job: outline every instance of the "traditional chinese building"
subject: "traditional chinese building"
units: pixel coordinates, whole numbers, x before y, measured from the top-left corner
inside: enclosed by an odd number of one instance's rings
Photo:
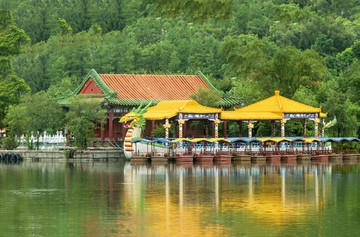
[[[119,123],[119,119],[133,108],[138,106],[143,102],[147,103],[151,101],[155,104],[161,101],[186,101],[191,100],[190,95],[194,94],[200,89],[216,91],[215,87],[211,83],[200,71],[197,75],[147,75],[125,74],[98,74],[93,68],[85,77],[74,93],[75,96],[80,95],[84,95],[89,98],[101,101],[107,110],[108,123],[96,131],[97,146],[112,146],[116,143],[122,142],[126,132],[122,125]],[[219,106],[232,106],[239,103],[239,100],[233,99],[222,100]],[[154,120],[152,121],[147,121],[146,129],[144,134],[149,135],[156,125]],[[190,127],[187,131],[191,131]]]
[[[240,108],[233,111],[222,111],[220,118],[222,120],[228,120],[239,121],[240,127],[243,122],[247,123],[248,131],[248,136],[252,138],[252,130],[254,127],[254,123],[258,121],[265,120],[271,121],[272,125],[272,136],[275,136],[275,124],[276,122],[280,123],[281,129],[281,137],[285,137],[285,125],[288,120],[292,119],[303,120],[304,137],[306,137],[307,120],[308,120],[314,123],[314,137],[319,137],[319,122],[322,124],[320,136],[324,138],[324,129],[325,123],[324,118],[327,118],[327,113],[321,113],[321,107],[317,108],[309,106],[281,96],[279,91],[275,91],[275,95],[263,100],[245,107]]]

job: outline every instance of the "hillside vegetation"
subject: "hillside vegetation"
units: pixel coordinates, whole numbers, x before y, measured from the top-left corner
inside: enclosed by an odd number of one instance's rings
[[[203,72],[219,90],[230,93],[243,99],[247,105],[273,95],[275,90],[280,90],[282,95],[312,106],[321,107],[330,114],[327,120],[331,120],[336,116],[338,123],[329,130],[329,135],[340,136],[357,136],[359,131],[360,107],[359,103],[360,91],[360,0],[295,0],[291,1],[281,0],[206,0],[202,1],[138,0],[20,0],[0,0],[0,8],[9,9],[18,28],[23,29],[30,39],[30,43],[24,44],[20,53],[11,57],[12,66],[18,78],[22,78],[31,89],[31,93],[46,91],[52,96],[58,98],[63,97],[76,88],[88,71],[92,68],[101,73],[192,74],[199,70]]]

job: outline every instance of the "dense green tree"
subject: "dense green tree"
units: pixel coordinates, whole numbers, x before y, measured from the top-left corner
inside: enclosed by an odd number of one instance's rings
[[[58,32],[62,34],[70,34],[72,33],[72,29],[70,25],[67,23],[65,19],[59,18],[59,28]]]
[[[8,10],[12,10],[16,24],[30,36],[33,44],[21,48],[22,41],[17,46],[12,57],[1,58],[2,75],[15,75],[13,71],[29,85],[33,93],[48,89],[53,97],[64,97],[67,93],[77,87],[84,75],[93,67],[101,73],[193,74],[200,70],[223,92],[231,91],[237,96],[243,98],[246,105],[273,95],[273,90],[280,90],[283,95],[314,106],[322,105],[340,116],[340,112],[349,113],[356,107],[359,91],[357,83],[359,52],[360,13],[359,0],[343,1],[307,0],[288,0],[254,1],[249,0],[203,1],[133,0],[72,0],[68,1],[48,0],[0,0],[0,6]],[[331,95],[331,82],[335,83],[339,96],[337,101],[348,106],[338,110],[334,109],[324,93],[328,90]],[[344,127],[344,134],[351,134],[350,130]],[[1,40],[0,46],[7,45],[7,41]],[[13,32],[21,35],[21,29]],[[355,115],[356,122],[360,119]]]
[[[64,116],[65,111],[58,104],[56,99],[49,97],[49,95],[43,91],[32,95],[28,94],[23,96],[20,103],[15,106],[11,106],[6,116],[5,121],[6,127],[10,134],[14,136],[19,136],[22,134],[26,134],[28,138],[32,134],[37,138],[36,149],[39,149],[39,137],[46,131],[50,133],[53,133],[63,127],[65,123]]]
[[[324,56],[333,54],[335,50],[333,42],[334,41],[327,36],[328,35],[322,34],[320,35],[319,35],[315,42],[316,43],[312,45],[311,48],[318,52],[320,55]]]
[[[29,38],[24,31],[20,29],[15,25],[10,11],[8,10],[0,9],[0,20],[1,24],[0,29],[0,94],[0,118],[3,118],[6,113],[8,108],[10,105],[18,103],[22,94],[29,92],[29,88],[23,80],[17,77],[13,70],[12,63],[11,65],[10,57],[19,54],[20,50],[21,44],[28,42]],[[0,126],[4,126],[1,120],[0,122]]]
[[[311,50],[300,51],[293,47],[286,47],[279,50],[274,56],[272,61],[271,70],[269,73],[273,78],[267,81],[273,82],[273,86],[269,85],[270,93],[272,93],[274,89],[279,89],[283,95],[290,98],[294,95],[296,91],[301,85],[305,86],[309,88],[315,88],[325,76],[327,72],[326,68],[322,59],[315,51]]]
[[[71,136],[74,137],[75,145],[78,149],[82,150],[86,149],[89,145],[91,141],[94,136],[95,129],[106,122],[106,112],[98,101],[82,100],[81,98],[77,98],[72,100],[69,105],[69,111],[66,115],[68,122],[68,128],[71,133]]]
[[[186,0],[182,1],[162,0],[153,0],[157,9],[162,15],[171,16],[185,15],[188,18],[192,20],[205,20],[210,18],[221,19],[226,19],[230,17],[233,1],[231,0],[208,0],[198,1]]]
[[[204,106],[211,107],[217,107],[217,103],[221,100],[221,95],[218,94],[213,91],[206,89],[208,90],[204,90],[200,88],[199,88],[197,92],[197,93],[190,95],[190,99],[191,98],[196,101],[200,104]]]
[[[26,43],[30,40],[23,30],[19,29],[14,23],[11,12],[8,10],[0,9],[0,20],[1,24],[0,29],[0,71],[1,69],[0,80],[7,79],[13,72],[10,61],[10,56],[15,55],[20,53],[20,47],[22,43]]]
[[[0,86],[0,117],[3,118],[7,112],[7,110],[10,105],[14,105],[20,102],[20,100],[21,96],[26,94],[30,92],[29,88],[24,81],[24,80],[20,79],[14,75],[11,75],[9,79],[2,82]],[[1,120],[1,122],[1,127],[3,124]]]

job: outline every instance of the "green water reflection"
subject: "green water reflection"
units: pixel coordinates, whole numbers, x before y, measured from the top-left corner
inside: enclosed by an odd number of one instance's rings
[[[26,162],[16,165],[0,164],[0,236],[168,236],[356,236],[360,231],[360,189],[359,162],[335,164],[329,163],[281,164],[181,165],[172,164],[156,165],[132,165],[128,163],[37,163]]]

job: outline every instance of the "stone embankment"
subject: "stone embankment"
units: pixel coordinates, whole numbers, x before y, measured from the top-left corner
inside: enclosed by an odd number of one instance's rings
[[[0,150],[0,158],[1,156],[5,157],[6,155],[10,158],[12,154],[16,155],[20,155],[23,161],[32,161],[51,162],[74,161],[115,161],[120,159],[124,159],[123,151],[119,149],[105,149],[93,150],[79,151],[72,149],[66,151],[62,150]]]

